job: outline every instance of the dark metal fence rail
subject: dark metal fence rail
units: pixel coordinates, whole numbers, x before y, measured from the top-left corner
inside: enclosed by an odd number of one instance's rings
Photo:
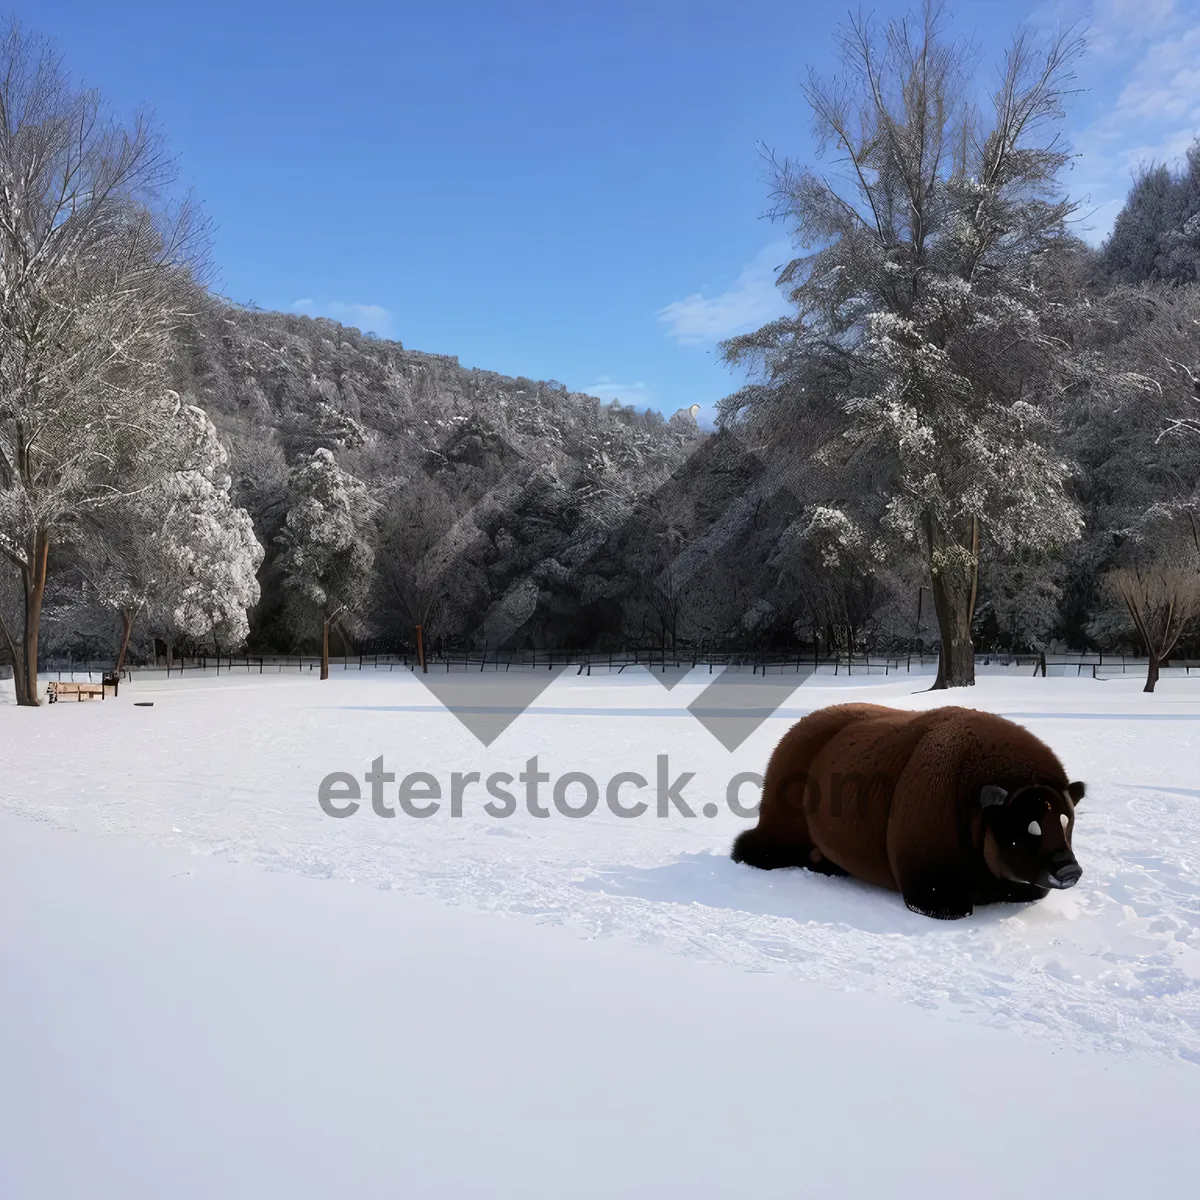
[[[576,669],[576,673],[591,675],[593,671],[619,674],[631,666],[655,670],[706,668],[709,674],[728,667],[747,669],[753,674],[816,673],[842,676],[926,673],[937,670],[937,654],[818,656],[811,651],[795,653],[738,651],[677,653],[636,649],[610,652],[558,650],[445,650],[427,658],[428,671],[487,671]],[[171,665],[129,665],[121,672],[125,678],[184,677],[199,675],[311,674],[320,670],[320,657],[313,655],[201,655],[176,658]],[[1106,678],[1146,672],[1147,659],[1121,654],[980,654],[976,655],[976,668],[984,675],[992,668],[1037,675]],[[331,672],[418,670],[413,654],[344,655],[330,658]],[[114,659],[43,659],[40,672],[44,678],[100,675],[114,668]],[[1164,677],[1200,675],[1200,660],[1174,660],[1162,671]]]
[[[173,678],[203,674],[303,674],[320,671],[321,659],[315,655],[199,655],[178,657],[170,664],[127,664],[122,671],[122,678],[153,677]],[[45,678],[68,675],[98,675],[114,669],[116,659],[86,659],[54,658],[40,662],[40,675]],[[331,670],[396,669],[409,669],[413,666],[411,656],[381,654],[330,658]]]

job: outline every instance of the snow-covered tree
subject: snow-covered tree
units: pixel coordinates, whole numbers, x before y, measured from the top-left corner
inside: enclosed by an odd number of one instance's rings
[[[0,552],[20,576],[23,599],[18,621],[0,620],[0,637],[13,660],[18,703],[36,706],[39,627],[52,545],[61,544],[96,510],[139,492],[175,466],[164,464],[158,450],[169,441],[178,412],[163,379],[170,339],[193,294],[186,268],[192,247],[187,207],[169,219],[161,202],[171,167],[157,138],[141,118],[127,129],[106,117],[97,94],[74,87],[48,43],[27,36],[14,23],[0,39]]]
[[[798,601],[795,618],[796,630],[824,639],[829,650],[843,648],[850,654],[879,635],[894,643],[906,631],[910,640],[916,625],[901,629],[894,617],[900,616],[899,589],[913,556],[871,534],[840,508],[814,505],[784,531],[771,563],[794,590]],[[883,619],[890,608],[893,621]]]
[[[426,640],[441,634],[440,620],[446,608],[454,582],[458,529],[448,496],[423,471],[417,470],[405,484],[392,490],[380,523],[374,603],[381,624],[386,631],[408,643],[419,626]]]
[[[1187,426],[1187,409],[1195,409],[1193,376],[1200,373],[1200,293],[1195,285],[1149,284],[1117,287],[1078,314],[1087,327],[1074,336],[1087,347],[1078,357],[1079,379],[1072,399],[1066,448],[1081,466],[1075,487],[1087,518],[1086,536],[1067,558],[1068,618],[1077,635],[1104,649],[1129,629],[1125,602],[1115,595],[1104,579],[1112,569],[1132,566],[1127,557],[1136,550],[1139,571],[1151,568],[1160,549],[1164,567],[1173,564],[1175,535],[1163,537],[1164,530],[1190,531],[1200,519],[1200,437],[1192,436]]]
[[[1060,607],[1063,596],[1061,557],[1042,553],[1034,548],[1026,548],[1014,554],[995,553],[996,547],[986,547],[992,553],[984,553],[977,616],[981,637],[992,648],[1013,650],[1034,649],[1042,651],[1048,648],[1061,622]]]
[[[1052,414],[1064,348],[1052,335],[1058,263],[1071,245],[1064,226],[1073,206],[1062,197],[1056,180],[1069,155],[1049,127],[1060,116],[1079,42],[1063,34],[1041,51],[1023,34],[1011,43],[986,120],[970,99],[976,60],[966,47],[941,36],[941,6],[929,2],[919,17],[890,22],[883,28],[855,19],[839,35],[844,73],[832,84],[811,75],[806,91],[822,150],[836,148],[843,168],[841,180],[786,162],[776,163],[774,215],[789,222],[797,244],[810,250],[780,272],[797,312],[724,345],[727,360],[757,369],[760,377],[724,405],[724,420],[750,422],[789,406],[802,406],[823,436],[812,456],[835,481],[837,508],[864,525],[874,516],[863,509],[881,498],[884,527],[922,546],[942,638],[937,688],[974,683],[972,625],[982,538],[1006,549],[1059,546],[1077,536],[1081,518],[1063,488],[1070,468],[1055,448]]]
[[[319,620],[322,634],[321,679],[329,678],[329,628],[336,621],[342,630],[359,616],[369,595],[373,569],[372,521],[375,505],[362,482],[339,467],[330,449],[320,448],[293,468],[290,484],[293,499],[279,540],[282,547],[281,565],[296,627],[302,629]]]
[[[1125,203],[1103,248],[1102,259],[1104,270],[1113,280],[1133,284],[1156,281],[1184,284],[1200,281],[1200,141],[1196,141],[1189,150],[1182,170],[1174,172],[1162,163],[1144,168],[1135,179]]]
[[[242,646],[248,633],[247,611],[260,599],[256,574],[264,555],[249,515],[232,501],[227,454],[209,417],[196,406],[181,406],[178,457],[189,466],[162,477],[144,490],[104,509],[82,539],[79,554],[81,571],[100,603],[119,614],[123,625],[116,669],[123,665],[135,622],[142,613],[155,632],[167,640],[214,641],[217,650]]]
[[[232,503],[228,485],[220,486],[199,472],[184,472],[173,481],[174,501],[167,529],[171,587],[162,596],[160,611],[169,618],[172,627],[193,641],[212,640],[217,651],[236,649],[244,644],[249,631],[248,612],[260,599],[256,573],[265,553],[256,538],[250,514]]]
[[[1129,283],[1139,283],[1158,276],[1163,237],[1183,223],[1183,198],[1180,187],[1166,166],[1159,164],[1142,170],[1136,177],[1123,207],[1104,246],[1103,257],[1105,269],[1117,279]]]

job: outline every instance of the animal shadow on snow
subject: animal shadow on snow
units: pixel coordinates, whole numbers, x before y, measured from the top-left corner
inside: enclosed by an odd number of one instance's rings
[[[1028,910],[1029,904],[1003,903],[977,907],[973,915],[960,921],[939,921],[909,911],[898,894],[852,878],[823,876],[797,867],[764,871],[733,862],[727,855],[703,852],[681,854],[676,861],[652,868],[619,867],[599,870],[575,882],[575,887],[612,896],[624,896],[659,903],[704,906],[809,923],[848,926],[873,934],[948,933],[965,925],[993,924]]]

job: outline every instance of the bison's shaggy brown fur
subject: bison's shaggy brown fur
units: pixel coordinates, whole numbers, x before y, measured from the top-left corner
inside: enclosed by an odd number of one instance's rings
[[[757,827],[741,834],[733,848],[733,859],[763,868],[798,866],[830,874],[846,874],[901,893],[909,908],[933,917],[952,918],[969,915],[977,902],[1040,899],[1051,888],[1071,887],[1081,874],[1071,849],[1075,806],[1084,794],[1084,784],[1070,782],[1056,754],[1023,727],[995,715],[956,706],[914,713],[871,704],[843,704],[813,712],[793,727],[780,742],[768,764]]]

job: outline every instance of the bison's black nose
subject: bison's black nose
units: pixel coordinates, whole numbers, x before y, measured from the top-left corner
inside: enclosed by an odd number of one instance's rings
[[[1048,883],[1052,888],[1065,889],[1074,886],[1082,876],[1082,869],[1076,861],[1072,860],[1057,867],[1049,876]]]

